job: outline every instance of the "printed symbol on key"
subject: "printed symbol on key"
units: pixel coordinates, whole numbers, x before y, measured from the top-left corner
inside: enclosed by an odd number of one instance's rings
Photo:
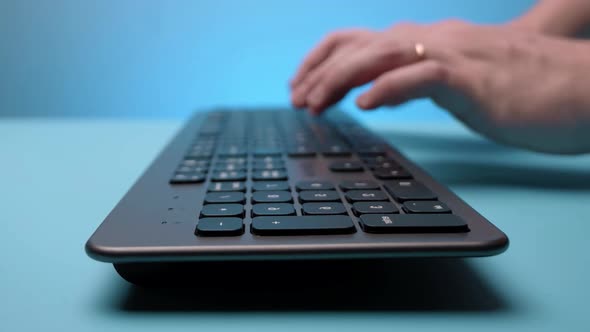
[[[381,205],[370,205],[369,208],[372,209],[383,209],[383,206]]]
[[[410,186],[411,186],[411,182],[403,181],[405,182],[399,182],[400,187],[401,186],[407,186],[405,187]]]
[[[325,193],[318,193],[314,194],[314,197],[327,197],[327,194]]]
[[[362,197],[375,197],[375,194],[373,193],[362,193],[362,195],[361,193]]]
[[[383,216],[381,217],[383,222],[386,224],[392,224],[393,222],[389,216]]]
[[[332,210],[332,207],[330,206],[322,206],[318,208],[321,210]]]
[[[276,207],[268,207],[267,210],[272,211],[277,211],[281,209],[277,207]]]

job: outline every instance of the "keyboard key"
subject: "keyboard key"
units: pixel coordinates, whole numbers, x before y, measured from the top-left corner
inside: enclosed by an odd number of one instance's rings
[[[288,149],[288,155],[291,157],[312,157],[316,155],[316,150],[310,147],[306,146],[297,146],[292,148]]]
[[[288,177],[286,172],[285,171],[277,170],[266,170],[262,171],[254,171],[252,177],[254,181],[267,180],[286,180]]]
[[[419,182],[413,181],[395,181],[389,182],[384,186],[387,191],[394,197],[394,199],[400,202],[411,200],[436,200],[436,195],[431,191]]]
[[[237,236],[243,234],[244,228],[243,224],[243,220],[239,218],[203,218],[198,221],[195,233],[199,236]]]
[[[190,159],[186,159],[181,162],[180,166],[193,167],[208,167],[209,165],[209,161],[207,160]]]
[[[295,210],[292,204],[284,203],[267,203],[263,204],[257,204],[253,205],[252,210],[253,217],[258,216],[265,216],[288,215],[295,215]]]
[[[252,165],[254,167],[252,168],[266,169],[270,169],[285,168],[285,163],[281,160],[277,160],[273,161],[254,161]]]
[[[209,204],[211,205],[206,205],[202,207],[201,214],[202,217],[231,217],[235,216],[238,217],[242,217],[244,213],[244,209],[243,205],[239,204]]]
[[[208,168],[206,167],[196,166],[192,167],[188,166],[180,166],[176,171],[176,173],[206,173],[208,172]]]
[[[215,171],[219,172],[228,171],[242,171],[242,172],[246,171],[247,168],[246,168],[245,164],[233,163],[225,163],[227,164],[219,165],[215,168]]]
[[[285,171],[285,169],[284,165],[281,165],[269,163],[270,164],[260,165],[254,165],[252,169],[256,172],[258,171],[273,170],[281,171]]]
[[[204,159],[209,160],[213,155],[213,153],[208,151],[206,152],[198,152],[190,151],[192,152],[188,152],[185,157],[193,159]]]
[[[257,217],[252,219],[251,231],[255,234],[260,235],[313,235],[336,234],[347,234],[354,233],[356,230],[351,218],[347,216],[284,216],[282,217]]]
[[[222,171],[218,172],[214,172],[212,178],[213,181],[241,181],[246,180],[246,173],[243,171]]]
[[[205,195],[205,203],[212,204],[235,203],[244,203],[245,199],[244,193],[240,192],[211,192]]]
[[[367,163],[368,167],[374,170],[378,168],[381,169],[401,169],[401,167],[397,162],[389,161],[382,161],[384,162]]]
[[[247,189],[244,182],[214,182],[209,185],[208,191],[212,192],[231,191],[236,191],[243,192]]]
[[[333,144],[331,145],[326,146],[321,150],[322,154],[328,157],[337,156],[349,156],[352,154],[350,148],[344,145],[338,144]]]
[[[467,224],[456,215],[448,214],[442,214],[438,215],[434,214],[397,214],[367,214],[360,216],[360,221],[364,231],[372,233],[423,233],[446,232],[465,232],[469,231]]]
[[[361,162],[353,161],[345,161],[343,162],[337,162],[333,163],[330,165],[330,169],[335,172],[360,172],[364,170],[363,165]]]
[[[171,184],[183,184],[200,183],[205,181],[206,177],[204,174],[200,173],[186,174],[182,173],[178,173],[174,175],[170,181]]]
[[[288,182],[282,181],[261,181],[257,182],[254,182],[252,189],[254,191],[289,191],[290,189]]]
[[[340,188],[344,191],[359,189],[372,190],[379,189],[379,184],[373,181],[345,181],[340,184]]]
[[[292,202],[292,196],[290,192],[284,191],[257,191],[252,194],[252,203],[269,203],[288,202]]]
[[[247,156],[247,152],[244,147],[239,147],[235,146],[237,147],[223,148],[219,150],[218,151],[218,155],[221,157],[245,157]]]
[[[278,157],[282,155],[282,149],[276,148],[256,148],[258,149],[254,149],[253,153],[255,157]]]
[[[254,163],[281,163],[283,162],[283,158],[281,157],[271,156],[267,156],[265,157],[257,157],[254,159]]]
[[[403,205],[403,209],[408,213],[451,213],[451,210],[443,203],[439,201],[406,201]]]
[[[366,201],[387,201],[388,199],[386,194],[380,190],[351,190],[346,192],[345,196],[347,200],[351,202]]]
[[[389,202],[357,202],[353,204],[353,211],[355,215],[359,216],[363,214],[385,214],[398,213],[399,211],[397,207],[393,204]]]
[[[218,158],[218,165],[221,166],[227,164],[246,164],[248,160],[244,157],[231,157],[227,158]]]
[[[299,194],[299,199],[301,203],[310,202],[321,202],[340,201],[340,195],[335,191],[301,191]]]
[[[302,206],[303,213],[307,215],[331,215],[346,214],[346,209],[342,203],[331,203],[328,202],[324,203],[304,203]]]
[[[334,185],[332,183],[324,181],[301,181],[296,184],[296,188],[298,191],[307,190],[330,190],[334,189]]]
[[[379,145],[360,146],[356,149],[358,154],[364,156],[382,156],[386,154],[386,150],[384,146],[379,144]]]
[[[401,169],[387,168],[377,167],[379,168],[375,168],[373,172],[374,176],[380,179],[409,179],[413,177],[406,171]]]

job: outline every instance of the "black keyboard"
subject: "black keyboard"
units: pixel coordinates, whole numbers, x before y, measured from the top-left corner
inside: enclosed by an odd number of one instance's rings
[[[88,242],[87,251],[93,258],[114,263],[195,261],[205,260],[292,259],[421,256],[476,256],[497,254],[506,249],[508,241],[505,235],[455,195],[405,158],[382,139],[341,112],[333,111],[322,117],[310,117],[305,112],[264,110],[216,111],[198,113],[177,136],[113,211]]]

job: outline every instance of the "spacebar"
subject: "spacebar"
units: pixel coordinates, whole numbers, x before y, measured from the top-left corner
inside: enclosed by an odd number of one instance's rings
[[[256,217],[252,219],[251,229],[252,233],[259,235],[303,235],[326,234],[340,234],[355,233],[355,228],[351,218],[347,216],[338,215],[332,216],[278,216],[274,217],[268,216],[260,217]]]

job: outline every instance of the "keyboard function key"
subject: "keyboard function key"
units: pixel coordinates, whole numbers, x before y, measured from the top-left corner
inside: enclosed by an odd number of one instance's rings
[[[201,218],[198,222],[195,232],[196,235],[201,236],[238,236],[244,233],[244,229],[243,220],[239,218]]]
[[[425,213],[429,214],[440,213],[451,213],[451,211],[446,204],[439,201],[406,201],[403,205],[403,209],[408,213]]]
[[[202,217],[242,217],[244,213],[244,206],[240,204],[209,204],[211,205],[206,205],[202,207],[201,214]]]
[[[334,203],[326,202],[324,203],[304,203],[302,206],[303,213],[307,215],[333,215],[346,214],[346,210],[345,206],[341,203]]]
[[[351,190],[346,192],[345,196],[349,202],[367,201],[387,201],[388,199],[387,195],[380,190]]]
[[[353,204],[353,211],[355,215],[359,216],[363,214],[386,214],[399,213],[398,208],[393,204],[389,202],[357,202]]]
[[[310,202],[324,202],[339,201],[341,200],[339,194],[335,191],[323,191],[316,190],[312,191],[301,191],[299,194],[299,199],[301,203]]]
[[[269,203],[292,202],[292,196],[290,192],[284,191],[257,191],[252,194],[252,203]]]
[[[253,217],[260,216],[266,216],[289,215],[295,215],[295,210],[293,204],[283,203],[265,203],[263,204],[257,204],[253,205],[252,209],[252,213]]]

